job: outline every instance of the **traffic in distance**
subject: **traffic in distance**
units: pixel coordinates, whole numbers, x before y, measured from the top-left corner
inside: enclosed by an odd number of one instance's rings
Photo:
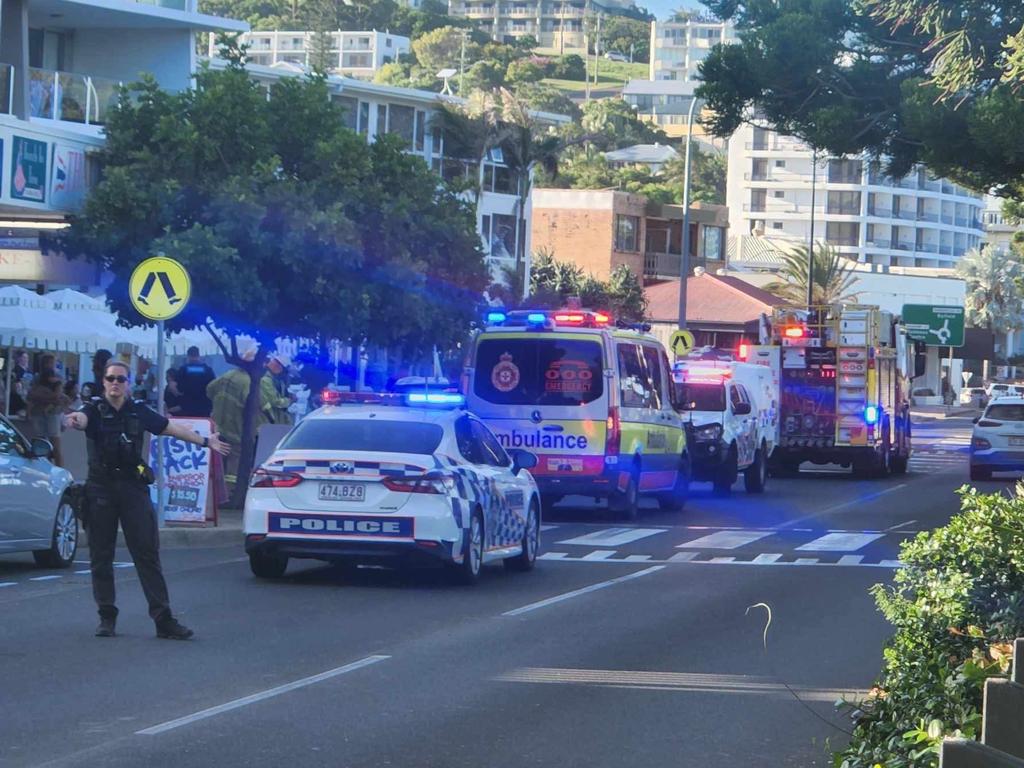
[[[292,428],[252,475],[244,513],[245,545],[253,573],[262,578],[282,577],[292,559],[318,559],[351,566],[442,565],[464,582],[475,583],[485,563],[501,561],[515,570],[530,571],[537,557],[543,520],[566,497],[588,497],[601,503],[589,508],[593,516],[636,521],[644,498],[653,499],[664,512],[682,510],[692,483],[710,483],[716,495],[728,495],[741,477],[747,494],[770,493],[770,476],[793,476],[804,462],[850,468],[854,477],[877,478],[906,472],[912,446],[909,394],[912,379],[923,372],[923,359],[894,316],[871,306],[781,309],[765,319],[759,345],[743,344],[736,350],[700,349],[671,361],[664,345],[643,325],[617,323],[608,314],[583,309],[492,311],[469,345],[461,382],[424,379],[399,381],[392,393],[358,393],[324,390],[321,407]],[[977,429],[1014,419],[1023,431],[990,454],[999,460],[980,475],[1024,463],[1024,400],[995,400],[1004,404]]]

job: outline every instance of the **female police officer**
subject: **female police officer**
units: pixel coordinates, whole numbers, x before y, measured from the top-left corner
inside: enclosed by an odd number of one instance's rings
[[[194,633],[175,619],[170,611],[167,587],[161,570],[157,524],[147,488],[153,474],[142,458],[144,432],[170,436],[226,454],[230,449],[215,432],[207,439],[178,424],[174,424],[150,408],[127,397],[130,371],[125,364],[112,360],[105,367],[103,378],[104,393],[64,419],[66,426],[85,431],[87,440],[88,474],[86,485],[87,522],[93,591],[101,619],[95,634],[99,637],[115,636],[116,613],[113,562],[119,521],[121,526],[160,638],[188,640]]]

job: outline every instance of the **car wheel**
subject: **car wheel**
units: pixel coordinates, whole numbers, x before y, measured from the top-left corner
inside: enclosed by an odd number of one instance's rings
[[[765,489],[768,477],[766,454],[766,447],[763,443],[756,453],[754,463],[744,471],[744,482],[746,493],[762,493]]]
[[[466,536],[462,563],[456,566],[456,576],[459,582],[465,585],[475,585],[479,580],[483,564],[484,542],[484,533],[483,520],[480,511],[476,510],[471,517],[470,526]]]
[[[719,469],[713,481],[713,490],[716,495],[721,496],[728,496],[731,492],[732,486],[736,479],[738,471],[738,462],[737,453],[735,447],[731,446],[726,460]]]
[[[534,568],[540,544],[540,516],[536,501],[532,501],[530,507],[522,541],[522,551],[520,555],[503,561],[506,568],[516,571],[523,572],[529,571]]]
[[[78,544],[78,525],[74,510],[67,497],[63,497],[56,513],[52,535],[50,548],[46,550],[38,550],[33,552],[33,557],[37,565],[50,568],[68,568],[73,563]]]
[[[970,479],[973,481],[987,481],[992,479],[992,470],[985,467],[974,465],[970,465]]]
[[[688,454],[681,457],[676,477],[676,483],[672,491],[665,493],[659,494],[657,498],[660,509],[667,511],[679,511],[683,509],[688,495],[691,476],[691,469]]]
[[[639,515],[639,468],[634,468],[629,475],[626,489],[615,494],[613,510],[622,519],[628,521],[636,521]]]
[[[269,555],[269,554],[257,552],[251,552],[249,556],[251,570],[254,575],[260,578],[269,579],[276,579],[280,578],[285,574],[288,564],[288,558],[284,556]]]

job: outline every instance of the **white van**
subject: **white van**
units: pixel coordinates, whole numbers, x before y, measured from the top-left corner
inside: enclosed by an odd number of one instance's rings
[[[682,359],[673,366],[673,378],[676,390],[676,407],[690,423],[689,438],[693,480],[712,482],[716,493],[728,494],[739,473],[743,473],[746,492],[763,493],[767,480],[769,459],[778,441],[779,427],[778,389],[771,369],[765,366],[728,361]]]

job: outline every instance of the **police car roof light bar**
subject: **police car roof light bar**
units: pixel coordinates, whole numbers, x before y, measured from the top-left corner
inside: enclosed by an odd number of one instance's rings
[[[417,405],[459,407],[465,405],[465,398],[462,394],[449,392],[411,392],[406,397],[407,404],[412,405]]]
[[[405,405],[405,400],[401,394],[370,392],[355,392],[326,389],[321,392],[323,404],[328,405],[363,404],[396,405]]]
[[[486,319],[488,324],[499,325],[505,322],[507,315],[505,312],[497,311],[491,311],[487,313]]]

